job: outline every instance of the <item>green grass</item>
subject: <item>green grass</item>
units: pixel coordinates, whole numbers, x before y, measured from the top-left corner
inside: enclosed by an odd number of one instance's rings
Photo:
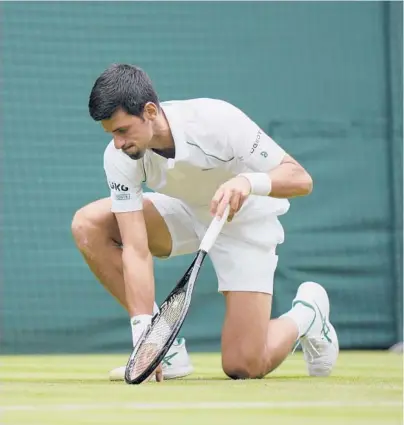
[[[187,378],[175,381],[166,381],[160,384],[152,382],[136,386],[108,382],[107,377],[109,369],[124,364],[126,360],[126,355],[50,356],[17,356],[1,357],[0,379],[2,383],[0,391],[0,405],[3,411],[0,420],[1,424],[16,425],[78,425],[82,424],[113,425],[129,424],[222,425],[254,425],[254,419],[260,424],[283,425],[334,425],[369,424],[398,425],[403,423],[402,406],[403,383],[402,376],[402,356],[386,352],[342,352],[334,376],[327,378],[307,378],[301,352],[292,356],[276,371],[263,380],[245,381],[233,381],[226,379],[220,368],[220,356],[216,354],[192,354],[195,373]],[[256,406],[250,403],[263,403]]]

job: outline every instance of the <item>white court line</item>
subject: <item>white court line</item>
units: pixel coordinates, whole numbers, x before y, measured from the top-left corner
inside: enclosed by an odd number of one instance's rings
[[[347,407],[361,408],[368,407],[402,407],[403,403],[399,401],[389,401],[364,402],[346,402],[342,401],[316,402],[307,401],[297,402],[208,402],[188,403],[184,402],[178,403],[113,403],[85,404],[67,404],[45,405],[13,405],[0,407],[0,412],[11,411],[71,411],[117,409],[148,410],[193,410],[206,409],[210,410],[243,409],[298,409],[316,407],[314,408]]]

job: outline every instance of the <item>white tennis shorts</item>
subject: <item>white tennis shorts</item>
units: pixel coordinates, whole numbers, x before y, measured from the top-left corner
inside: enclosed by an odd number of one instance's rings
[[[246,220],[246,214],[241,214],[241,219],[236,215],[231,223],[226,223],[209,254],[218,279],[218,292],[233,291],[257,292],[273,294],[274,276],[278,260],[275,249],[278,243],[283,242],[283,229],[276,216],[262,220],[262,213],[259,220],[255,220],[250,211]],[[172,241],[172,250],[170,257],[194,253],[198,250],[200,242],[209,224],[203,224],[196,216],[192,209],[180,200],[159,193],[147,192],[142,195],[151,201],[164,219],[171,235]]]

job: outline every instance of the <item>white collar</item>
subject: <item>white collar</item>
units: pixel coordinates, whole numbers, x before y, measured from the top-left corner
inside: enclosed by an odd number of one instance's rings
[[[174,161],[177,162],[187,158],[189,153],[184,130],[183,123],[180,116],[177,114],[173,104],[169,102],[163,102],[165,103],[160,105],[164,113],[169,124],[171,133],[173,137],[175,148],[175,156]]]

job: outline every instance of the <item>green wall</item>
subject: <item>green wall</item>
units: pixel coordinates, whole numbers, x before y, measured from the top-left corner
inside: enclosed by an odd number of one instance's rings
[[[130,349],[129,328],[125,312],[110,298],[91,274],[73,244],[69,225],[75,210],[94,199],[109,195],[102,167],[102,153],[109,139],[87,114],[88,95],[96,77],[113,61],[139,64],[150,74],[162,100],[202,97],[222,98],[239,106],[305,166],[314,176],[315,188],[311,197],[293,200],[289,214],[281,219],[286,231],[286,240],[279,250],[280,258],[275,287],[274,314],[278,315],[288,309],[299,283],[305,280],[318,280],[329,290],[333,316],[343,348],[388,347],[402,337],[402,4],[385,2],[9,2],[1,3],[1,112],[2,207],[0,224],[2,259],[2,352],[43,352],[116,351]],[[183,333],[188,339],[191,350],[218,350],[223,309],[223,298],[216,293],[216,282],[210,265],[203,272]],[[184,270],[190,257],[156,262],[158,296],[161,300]]]

